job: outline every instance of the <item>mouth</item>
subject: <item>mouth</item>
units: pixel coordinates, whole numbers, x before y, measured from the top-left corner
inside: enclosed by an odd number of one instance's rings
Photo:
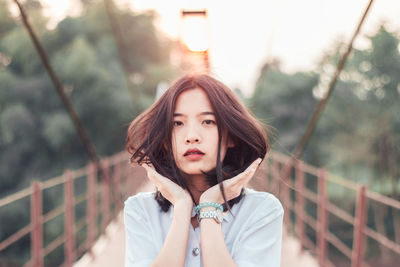
[[[205,154],[205,153],[198,149],[191,149],[187,150],[183,156],[188,159],[191,160],[197,160],[202,158]]]

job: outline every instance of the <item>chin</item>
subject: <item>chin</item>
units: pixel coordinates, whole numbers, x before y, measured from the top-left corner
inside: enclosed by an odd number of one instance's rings
[[[189,175],[205,175],[201,172],[203,171],[208,172],[209,170],[210,169],[195,167],[197,168],[186,168],[180,169],[184,174]]]
[[[208,172],[216,168],[216,166],[210,166],[210,164],[205,164],[201,162],[193,162],[189,163],[184,163],[180,166],[177,167],[184,173],[188,175],[205,175],[200,171]]]
[[[183,172],[188,175],[202,175],[203,173],[198,169],[194,170],[191,169],[187,170],[180,170]]]

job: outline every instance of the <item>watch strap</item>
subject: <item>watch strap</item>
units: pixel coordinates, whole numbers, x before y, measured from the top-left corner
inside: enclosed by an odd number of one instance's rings
[[[209,211],[200,211],[200,213],[197,218],[199,223],[201,220],[202,219],[214,219],[218,224],[222,223],[223,217],[222,218],[222,213],[218,208],[217,210]]]

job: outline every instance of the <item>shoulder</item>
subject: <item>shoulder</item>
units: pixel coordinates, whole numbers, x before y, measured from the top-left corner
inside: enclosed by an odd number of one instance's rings
[[[278,198],[272,194],[267,192],[257,191],[253,189],[249,188],[245,188],[245,194],[242,206],[249,210],[252,210],[256,212],[260,215],[272,215],[275,217],[282,215],[284,212],[282,205]]]
[[[155,192],[140,192],[135,195],[131,196],[127,199],[125,200],[124,205],[125,212],[132,210],[151,210],[159,206],[155,198]]]

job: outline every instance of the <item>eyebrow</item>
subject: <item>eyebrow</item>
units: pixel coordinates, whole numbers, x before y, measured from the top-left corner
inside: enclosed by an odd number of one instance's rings
[[[205,115],[213,115],[215,116],[214,112],[208,111],[204,111],[206,112],[202,112],[198,114],[198,116]],[[184,114],[180,113],[175,113],[174,112],[173,117],[181,116],[185,116]]]

